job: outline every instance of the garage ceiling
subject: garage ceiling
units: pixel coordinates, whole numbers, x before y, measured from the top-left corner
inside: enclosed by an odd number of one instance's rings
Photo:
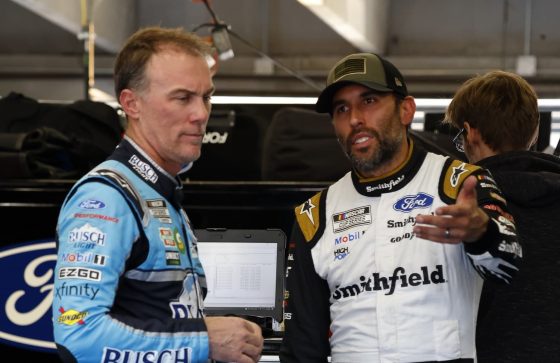
[[[235,57],[221,62],[215,81],[219,95],[293,95],[316,96],[329,68],[337,59],[351,52],[374,51],[384,55],[400,68],[408,82],[410,91],[418,97],[450,97],[461,82],[473,75],[495,69],[502,69],[521,73],[534,85],[541,98],[560,98],[560,30],[554,15],[560,13],[560,2],[553,0],[230,0],[211,0],[210,4],[218,18],[229,26],[233,32],[230,37]],[[201,24],[210,22],[212,17],[201,0],[11,0],[0,2],[0,96],[14,90],[39,99],[73,100],[83,98],[85,86],[84,41],[77,38],[81,28],[81,4],[87,4],[95,29],[95,87],[112,95],[111,73],[114,56],[126,38],[140,27],[154,25],[194,29]],[[202,36],[208,36],[212,28],[202,27],[196,32]],[[262,54],[270,56],[273,62]]]

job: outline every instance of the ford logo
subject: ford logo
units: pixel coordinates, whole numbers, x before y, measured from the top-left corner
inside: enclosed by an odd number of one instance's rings
[[[426,208],[430,207],[433,203],[434,198],[431,195],[421,192],[415,195],[408,195],[398,200],[393,206],[394,210],[402,212],[408,213],[417,208]]]
[[[105,208],[106,205],[101,201],[90,199],[88,200],[84,201],[79,204],[79,207],[83,209],[101,209]]]
[[[0,249],[0,276],[3,276],[2,287],[0,291],[0,341],[13,345],[34,350],[54,352],[56,348],[54,344],[51,307],[53,298],[53,281],[56,258],[56,244],[52,241],[34,241],[22,244],[8,246]]]

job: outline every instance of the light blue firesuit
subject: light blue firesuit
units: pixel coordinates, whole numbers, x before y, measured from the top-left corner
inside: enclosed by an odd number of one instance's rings
[[[206,290],[205,275],[197,255],[196,240],[186,214],[180,205],[181,181],[163,170],[129,139],[125,138],[110,158],[76,183],[65,200],[58,220],[57,233],[58,258],[55,273],[53,312],[54,335],[61,358],[66,362],[204,362],[208,360],[208,337],[203,319],[202,302]]]

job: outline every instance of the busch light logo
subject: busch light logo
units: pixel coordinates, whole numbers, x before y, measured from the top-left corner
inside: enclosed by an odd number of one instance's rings
[[[102,209],[106,207],[106,205],[101,201],[90,199],[89,200],[83,201],[79,204],[79,207],[83,209]]]
[[[53,297],[53,281],[56,258],[56,251],[55,242],[33,242],[9,246],[0,249],[0,276],[3,276],[0,292],[0,341],[8,344],[35,350],[55,352],[55,345],[53,339],[52,315],[51,308]]]
[[[91,243],[96,244],[102,246],[105,244],[106,234],[101,230],[87,223],[80,227],[72,229],[69,233],[68,238],[68,242],[77,244],[84,243]]]
[[[394,210],[406,213],[408,213],[415,209],[420,208],[426,208],[430,207],[433,203],[434,198],[431,195],[421,192],[415,195],[408,195],[398,200],[393,206]]]

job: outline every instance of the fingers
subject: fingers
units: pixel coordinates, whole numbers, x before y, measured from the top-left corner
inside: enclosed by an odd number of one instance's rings
[[[205,321],[207,328],[210,344],[210,357],[215,360],[222,361],[245,363],[256,363],[260,358],[263,346],[263,339],[260,327],[253,323],[243,319],[235,317],[206,317]]]
[[[263,348],[264,338],[263,340],[261,328],[256,324],[250,321],[244,320],[245,326],[247,329],[248,334],[245,339],[246,344],[242,350],[243,353],[251,358],[253,362],[258,362]]]
[[[436,210],[436,215],[445,215],[455,217],[467,216],[473,213],[478,207],[478,203],[476,189],[477,181],[475,176],[469,176],[465,181],[462,186],[457,197],[455,204],[450,205],[441,207]]]
[[[445,243],[455,244],[463,242],[464,231],[460,229],[456,228],[444,227],[446,226],[438,227],[422,226],[417,224],[413,229],[414,233],[417,237],[425,239],[436,242]]]

